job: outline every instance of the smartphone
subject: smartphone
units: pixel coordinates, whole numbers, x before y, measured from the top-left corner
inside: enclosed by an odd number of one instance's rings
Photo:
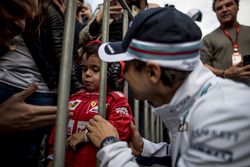
[[[118,0],[111,0],[110,2],[110,6],[114,6],[119,5],[119,4]]]
[[[122,16],[122,10],[118,8],[116,9],[117,8],[113,8],[112,11],[113,12],[115,13],[110,13],[110,18],[116,20],[120,19]],[[111,8],[113,6],[120,6],[119,2],[117,1],[119,0],[111,0],[110,3]]]
[[[243,58],[243,66],[245,66],[249,64],[250,64],[250,55],[244,55]]]

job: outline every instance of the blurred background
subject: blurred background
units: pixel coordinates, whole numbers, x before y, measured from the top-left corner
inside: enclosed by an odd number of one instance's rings
[[[201,11],[202,13],[202,21],[196,23],[200,26],[201,30],[202,28],[203,36],[215,29],[219,24],[216,18],[215,14],[212,10],[212,0],[148,0],[149,3],[154,3],[158,4],[163,7],[167,4],[171,4],[173,5],[179,10],[185,13],[189,12],[190,10],[197,9]],[[250,26],[250,22],[248,9],[250,6],[250,0],[240,0],[240,4],[239,6],[240,8],[238,14],[238,20],[241,24],[248,25]],[[103,0],[85,0],[85,2],[90,4],[92,8],[93,12],[98,5],[99,4],[103,2]]]

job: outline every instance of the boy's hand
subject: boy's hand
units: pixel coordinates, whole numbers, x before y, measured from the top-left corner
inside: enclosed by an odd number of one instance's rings
[[[80,132],[72,134],[67,140],[68,144],[68,146],[70,146],[74,151],[78,151],[79,147],[78,148],[79,144],[80,144],[84,142],[84,132]]]
[[[132,120],[130,123],[130,127],[132,130],[132,139],[128,144],[131,149],[132,149],[132,153],[137,156],[141,155],[141,154],[143,150],[143,140],[139,132],[136,128],[137,127],[133,124]]]

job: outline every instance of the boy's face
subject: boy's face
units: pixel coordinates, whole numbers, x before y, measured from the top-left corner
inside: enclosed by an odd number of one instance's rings
[[[95,55],[91,55],[86,59],[85,57],[82,64],[82,81],[85,89],[89,91],[95,91],[99,89],[99,84],[100,78],[99,74],[100,70],[100,59]]]
[[[0,44],[5,44],[11,40],[17,35],[21,34],[24,30],[25,26],[25,22],[27,18],[34,18],[38,9],[38,0],[1,0],[0,3]]]

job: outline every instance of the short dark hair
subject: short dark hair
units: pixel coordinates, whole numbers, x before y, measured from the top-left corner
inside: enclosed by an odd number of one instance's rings
[[[212,7],[213,11],[215,12],[216,11],[215,8],[215,4],[217,0],[213,0]],[[238,7],[239,5],[239,0],[234,0],[237,5]]]
[[[101,44],[101,41],[97,40],[94,40],[90,42],[85,45],[82,49],[82,51],[80,57],[81,62],[83,58],[89,59],[88,58],[92,55],[93,55],[97,57],[99,57],[98,54],[98,50]],[[85,56],[87,57],[84,57]]]

